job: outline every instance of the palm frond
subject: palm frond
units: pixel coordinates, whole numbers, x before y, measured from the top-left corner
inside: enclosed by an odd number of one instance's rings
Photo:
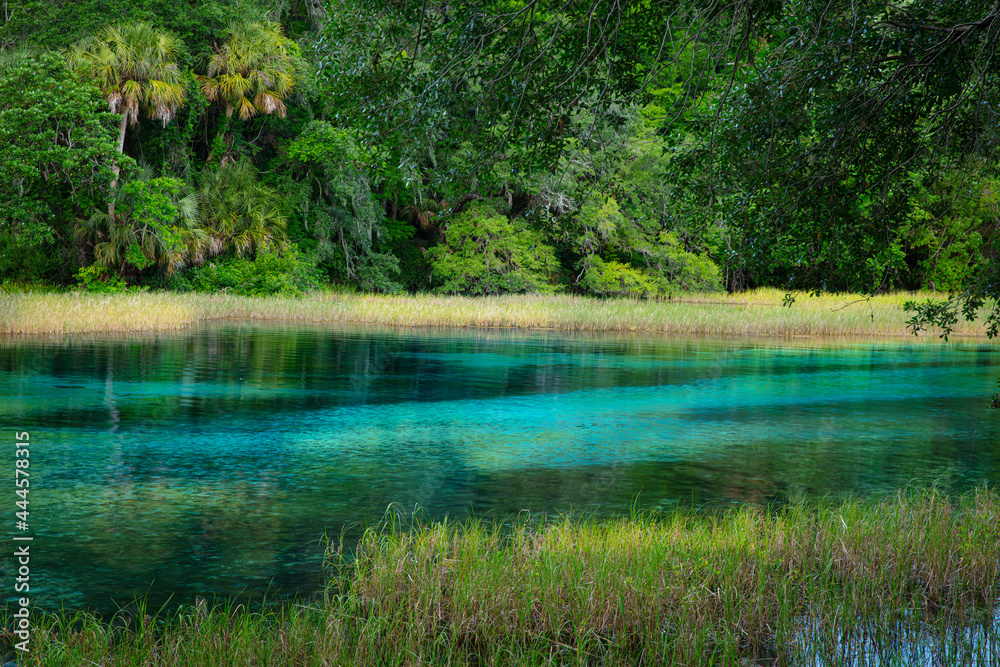
[[[167,123],[185,101],[186,95],[182,74],[175,60],[183,43],[176,36],[158,31],[148,22],[132,22],[118,25],[106,25],[97,34],[71,45],[67,60],[73,69],[80,70],[92,76],[102,91],[112,112],[125,114],[130,125],[137,121],[140,105],[145,106],[150,117]]]
[[[292,92],[294,67],[287,49],[288,41],[279,25],[271,23],[236,21],[227,24],[228,39],[209,60],[205,76],[199,79],[203,92],[210,101],[223,101],[228,116],[237,111],[241,119],[245,120],[259,113],[285,115],[286,109],[283,100]]]

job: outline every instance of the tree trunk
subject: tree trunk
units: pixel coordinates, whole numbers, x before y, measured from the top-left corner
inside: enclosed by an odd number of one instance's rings
[[[276,7],[269,13],[269,18],[272,22],[279,23],[281,22],[283,14],[285,10],[285,0],[280,0]]]
[[[112,169],[114,173],[114,177],[110,185],[110,198],[108,206],[108,215],[113,225],[115,218],[115,192],[120,171],[120,166],[117,160],[112,163]],[[118,140],[117,141],[117,148],[120,155],[123,155],[124,140],[125,136],[128,119],[127,111],[123,116],[120,123]]]
[[[327,11],[323,0],[306,0],[307,14],[312,28],[317,29],[322,27],[327,18]]]

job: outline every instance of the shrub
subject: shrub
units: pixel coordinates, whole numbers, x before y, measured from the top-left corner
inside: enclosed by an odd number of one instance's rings
[[[31,284],[59,280],[59,275],[70,267],[73,260],[66,248],[55,244],[43,243],[32,245],[20,245],[15,235],[8,230],[0,230],[0,280],[6,283]]]
[[[548,281],[557,269],[558,265],[553,249],[544,243],[540,233],[527,227],[522,221],[512,221],[482,204],[455,217],[445,228],[446,242],[428,251],[438,292],[477,295],[493,295],[505,293],[554,292],[556,287]]]
[[[399,276],[400,264],[399,259],[391,253],[386,252],[382,253],[372,253],[363,258],[356,270],[358,287],[363,291],[396,294],[403,291],[403,286],[398,282],[392,280],[391,275]]]
[[[707,257],[686,251],[674,233],[660,232],[657,244],[642,242],[632,254],[632,263],[646,266],[642,268],[616,261],[608,261],[597,255],[586,256],[579,266],[584,269],[578,286],[585,291],[598,296],[624,296],[638,298],[651,298],[671,295],[674,291],[720,291],[722,287],[720,269]]]
[[[643,298],[656,296],[660,291],[656,282],[643,272],[630,266],[614,261],[606,262],[598,256],[591,256],[586,261],[586,268],[579,284],[581,288],[594,295]]]
[[[78,286],[89,292],[112,294],[125,292],[129,289],[125,281],[112,270],[100,265],[96,264],[80,268],[76,275]]]
[[[900,228],[901,237],[907,248],[907,270],[906,283],[914,287],[933,286],[936,290],[949,291],[958,290],[969,284],[977,274],[981,274],[990,257],[995,255],[995,241],[1000,220],[1000,179],[992,166],[975,163],[938,175],[933,179],[916,175],[912,176],[915,192],[911,199],[911,212]]]
[[[638,248],[648,264],[650,274],[660,277],[664,284],[687,291],[722,291],[721,272],[716,264],[706,256],[686,251],[674,232],[660,232],[658,239],[659,243]]]
[[[75,235],[78,242],[92,244],[95,265],[107,268],[134,280],[147,268],[157,265],[165,268],[168,274],[189,261],[192,249],[204,242],[205,234],[196,223],[197,205],[193,194],[185,193],[185,184],[177,178],[153,177],[151,170],[143,170],[136,179],[123,184],[114,195],[116,212],[113,217],[105,210],[97,208],[88,219],[79,221]]]
[[[321,280],[314,260],[300,252],[293,244],[280,254],[273,251],[262,251],[252,260],[244,257],[226,259],[200,267],[188,269],[177,274],[171,282],[171,287],[179,291],[224,292],[246,296],[258,296],[273,295],[296,296],[307,290],[315,288]]]

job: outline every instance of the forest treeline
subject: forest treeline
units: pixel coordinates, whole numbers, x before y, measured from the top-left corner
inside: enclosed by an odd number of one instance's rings
[[[997,159],[997,6],[984,2],[802,0],[798,1],[606,0],[341,0],[25,0],[5,6],[0,43],[0,278],[4,285],[50,284],[106,291],[140,288],[294,294],[327,283],[378,292],[431,291],[472,295],[560,291],[595,295],[661,298],[686,290],[736,290],[752,287],[864,292],[921,288],[964,293],[974,307],[994,294],[1000,172]]]

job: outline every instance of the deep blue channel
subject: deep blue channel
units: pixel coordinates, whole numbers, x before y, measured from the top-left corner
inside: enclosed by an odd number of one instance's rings
[[[190,604],[196,596],[276,599],[315,592],[322,582],[323,534],[355,536],[394,503],[408,511],[419,506],[428,519],[482,515],[503,518],[524,510],[548,514],[573,511],[605,516],[641,508],[782,502],[795,497],[885,494],[912,483],[937,484],[952,492],[1000,480],[1000,412],[986,409],[1000,372],[998,347],[986,341],[901,340],[736,339],[470,330],[381,330],[224,323],[164,335],[0,339],[0,419],[8,444],[1,462],[12,471],[14,431],[31,433],[32,595],[42,607],[87,608],[107,613],[141,595],[154,604]],[[13,474],[7,477],[7,534],[15,534]],[[11,581],[13,559],[2,558],[3,581]]]

